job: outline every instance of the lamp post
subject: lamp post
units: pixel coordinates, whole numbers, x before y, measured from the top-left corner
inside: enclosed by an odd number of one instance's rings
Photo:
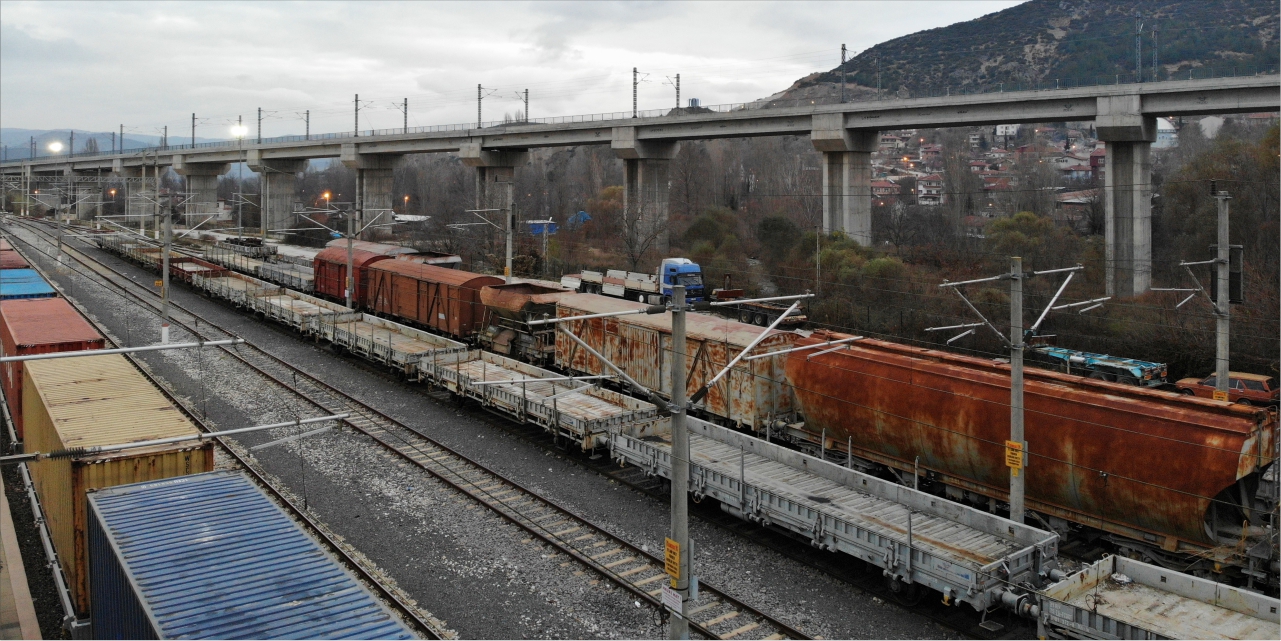
[[[61,205],[62,198],[60,198],[54,209],[57,234],[57,252],[56,257],[59,264],[63,264],[62,237],[63,239],[62,220]],[[63,147],[61,142],[56,140],[48,144],[48,150],[55,154],[60,153]],[[68,172],[67,179],[68,183],[67,188],[69,195],[71,187],[71,178]],[[70,198],[68,194],[68,202],[70,202]]]
[[[238,139],[241,161],[238,165],[238,183],[237,188],[239,192],[236,200],[237,206],[237,236],[243,236],[243,170],[245,162],[243,144],[247,129],[243,124],[241,117],[238,117],[237,124],[232,127],[232,134]]]

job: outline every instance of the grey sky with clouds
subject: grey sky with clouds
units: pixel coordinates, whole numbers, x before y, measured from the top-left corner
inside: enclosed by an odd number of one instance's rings
[[[486,86],[485,120],[521,109],[515,94],[528,87],[533,117],[631,110],[631,67],[649,75],[639,89],[640,108],[666,108],[675,103],[666,77],[681,73],[682,99],[694,97],[710,104],[750,101],[783,90],[802,75],[835,67],[842,42],[856,52],[893,37],[971,19],[1018,4],[1012,1],[951,1],[935,2],[505,2],[435,3],[317,2],[0,2],[0,120],[4,127],[113,131],[122,123],[139,134],[152,134],[167,124],[172,138],[189,136],[191,112],[199,117],[198,137],[225,138],[237,114],[252,125],[258,106],[270,113],[263,126],[264,136],[302,133],[301,111],[312,110],[312,133],[351,130],[353,93],[370,102],[361,114],[361,129],[400,127],[403,116],[395,105],[408,96],[410,126],[471,122],[476,118],[476,84]]]

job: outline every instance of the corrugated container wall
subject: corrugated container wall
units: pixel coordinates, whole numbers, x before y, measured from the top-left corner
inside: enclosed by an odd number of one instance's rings
[[[486,310],[480,298],[481,289],[486,286],[503,284],[503,278],[405,261],[391,260],[375,263],[368,268],[369,298],[365,300],[368,307],[378,313],[389,314],[413,321],[453,337],[465,339],[485,328]]]
[[[571,331],[641,384],[671,398],[671,314],[638,314],[572,322],[570,327],[558,330],[556,340],[556,364],[563,369],[595,375],[613,373],[575,342],[562,335],[565,330]],[[783,372],[786,355],[740,362],[708,392],[707,396],[694,407],[721,419],[726,423],[763,431],[770,420],[788,418],[794,410],[792,393]],[[686,353],[688,394],[692,394],[719,372],[765,329],[705,314],[686,313]],[[593,294],[572,294],[559,298],[556,316],[565,317],[644,309],[647,305]],[[748,355],[764,354],[790,347],[800,335],[775,330]]]
[[[56,296],[57,292],[33,269],[0,269],[0,299],[38,298]]]
[[[26,452],[46,452],[199,434],[199,430],[121,355],[96,356],[27,362],[24,369],[23,400]],[[89,606],[85,536],[85,495],[89,490],[208,471],[213,468],[213,442],[148,447],[100,455],[40,460],[30,467],[53,540],[79,611],[87,613]]]
[[[89,538],[93,636],[99,639],[144,639],[167,638],[206,639],[413,639],[412,633],[241,472],[217,472],[112,488],[89,495]]]
[[[5,356],[15,356],[98,349],[104,348],[104,338],[79,313],[69,302],[61,298],[0,300],[0,345]],[[13,418],[18,438],[22,440],[24,433],[22,401],[23,362],[11,362],[0,365],[0,381]]]
[[[318,253],[313,262],[315,294],[338,300],[345,299],[345,285],[347,262],[347,251],[345,246],[340,247],[332,246]],[[356,288],[353,299],[354,306],[361,307],[361,302],[366,301],[367,281],[366,268],[371,264],[388,259],[388,255],[378,254],[354,248],[352,255]]]
[[[11,269],[22,269],[29,268],[28,262],[15,250],[10,249],[8,250],[0,250],[0,270]]]

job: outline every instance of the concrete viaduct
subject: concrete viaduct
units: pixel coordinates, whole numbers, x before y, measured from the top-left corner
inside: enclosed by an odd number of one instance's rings
[[[155,148],[118,154],[45,158],[5,163],[0,169],[7,176],[68,175],[106,171],[136,177],[149,166],[169,166],[186,177],[195,202],[216,202],[217,178],[242,159],[263,176],[263,231],[289,223],[297,175],[311,158],[337,158],[357,171],[363,209],[391,208],[392,168],[407,154],[454,153],[477,170],[477,208],[505,207],[514,170],[525,163],[530,148],[608,144],[625,164],[625,206],[666,219],[668,203],[668,165],[682,140],[809,134],[814,148],[824,154],[822,192],[825,230],[840,230],[867,245],[871,240],[870,154],[877,149],[880,130],[1039,122],[1092,121],[1107,150],[1105,179],[1108,291],[1117,296],[1132,296],[1149,290],[1151,278],[1151,144],[1156,138],[1155,118],[1281,110],[1281,78],[1273,75],[878,101],[779,108],[741,108],[723,112],[679,113],[654,117],[597,120],[565,118],[563,122],[510,123],[499,126],[365,136],[346,135],[244,144],[244,152],[235,141],[213,146]]]

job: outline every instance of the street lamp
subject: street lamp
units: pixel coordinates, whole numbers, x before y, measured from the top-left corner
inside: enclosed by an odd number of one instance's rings
[[[326,191],[322,194],[322,198],[326,201],[326,205],[325,209],[328,210],[330,207],[331,192]]]
[[[60,264],[63,262],[62,245],[62,224],[61,197],[55,206],[54,210],[57,233],[57,260]],[[47,147],[52,153],[57,154],[63,149],[63,144],[59,141],[50,142]],[[67,175],[68,187],[68,202],[70,202],[71,178],[69,169]]]
[[[245,162],[243,143],[248,130],[243,124],[241,118],[239,117],[236,125],[232,127],[231,132],[237,138],[241,157],[241,161],[238,165],[238,193],[236,202],[237,204],[237,237],[243,237],[243,221],[243,170]]]

